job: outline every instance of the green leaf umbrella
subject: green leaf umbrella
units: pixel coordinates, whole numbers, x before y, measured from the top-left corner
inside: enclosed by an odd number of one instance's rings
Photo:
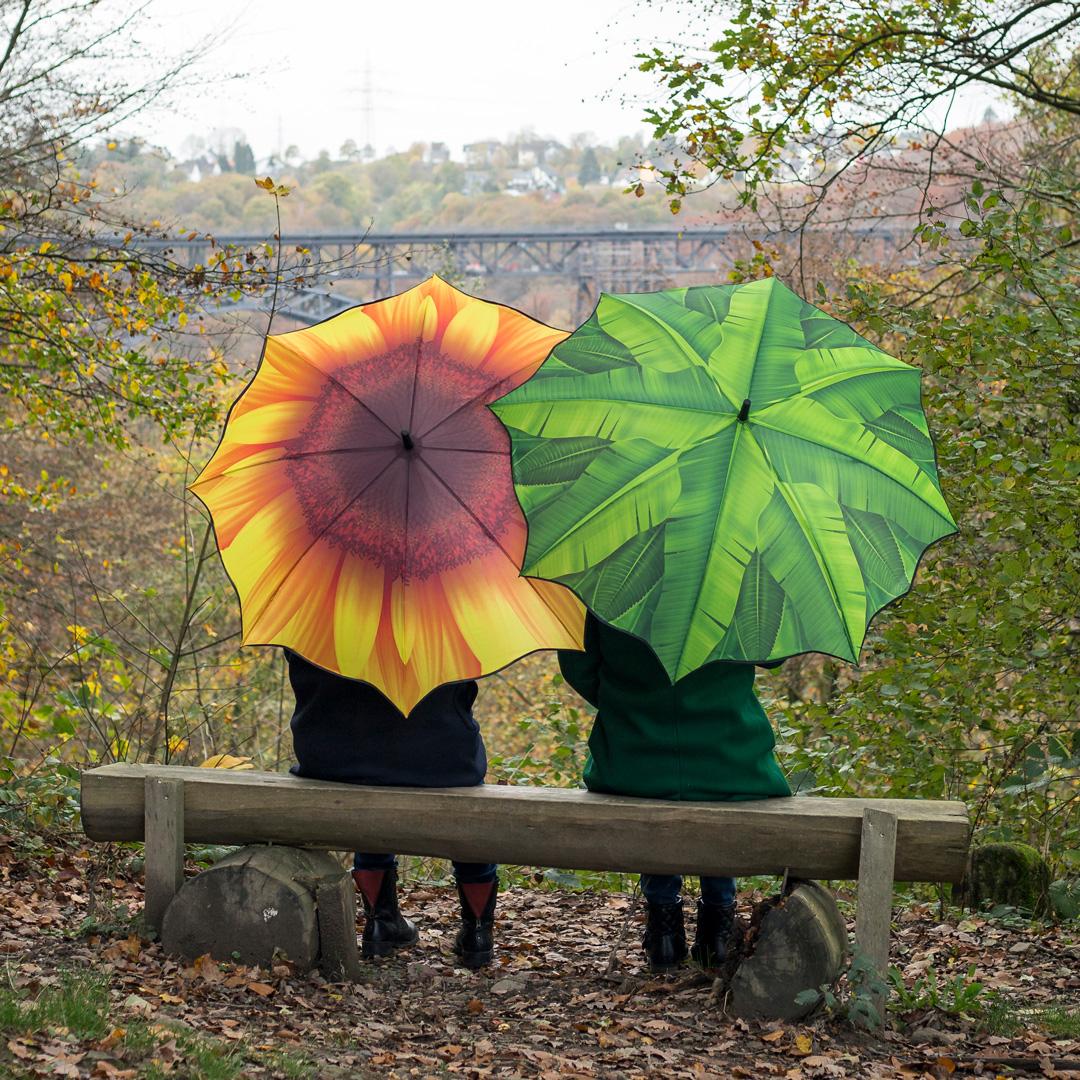
[[[511,433],[514,482],[530,528],[523,573],[567,584],[600,618],[649,642],[674,681],[711,660],[763,662],[814,650],[855,662],[873,614],[909,589],[924,548],[957,529],[940,489],[932,443],[920,401],[920,371],[892,357],[772,278],[738,285],[697,287],[640,294],[603,295],[589,320],[554,350],[532,378],[491,406]]]

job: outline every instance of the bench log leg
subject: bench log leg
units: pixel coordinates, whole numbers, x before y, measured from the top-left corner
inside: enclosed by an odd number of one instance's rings
[[[897,825],[896,814],[868,807],[863,813],[858,884],[856,926],[856,947],[878,972],[883,980],[887,978],[888,968]],[[885,994],[874,995],[874,1004],[882,1023],[884,1019]]]
[[[144,827],[145,923],[148,929],[160,934],[165,912],[183,882],[184,834],[184,797],[183,784],[181,780],[147,777],[144,782]]]
[[[316,903],[319,933],[319,968],[324,977],[332,981],[358,981],[362,975],[358,952],[356,929],[356,894],[351,876],[345,875],[333,880],[325,880],[318,883],[316,889]]]

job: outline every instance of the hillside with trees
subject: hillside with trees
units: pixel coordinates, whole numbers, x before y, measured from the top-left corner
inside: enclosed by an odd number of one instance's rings
[[[670,225],[672,215],[658,189],[638,199],[626,199],[625,190],[638,184],[636,168],[651,152],[640,139],[623,138],[613,147],[595,146],[576,138],[569,146],[525,134],[502,142],[491,140],[467,145],[464,161],[451,161],[443,143],[417,144],[402,152],[371,160],[359,160],[354,144],[345,143],[335,157],[324,151],[304,162],[296,152],[257,158],[241,136],[230,154],[204,150],[185,160],[176,160],[164,151],[136,141],[103,141],[82,152],[79,170],[119,197],[144,219],[202,232],[266,235],[273,230],[273,211],[250,182],[255,172],[268,173],[291,188],[287,228],[294,234],[442,229],[545,228],[611,228],[622,222],[636,227]],[[204,140],[189,140],[192,150]]]

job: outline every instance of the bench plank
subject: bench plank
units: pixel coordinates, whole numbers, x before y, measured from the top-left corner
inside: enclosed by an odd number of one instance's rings
[[[674,802],[594,794],[577,789],[484,785],[471,788],[428,789],[361,786],[302,779],[285,774],[185,767],[114,764],[83,772],[81,790],[83,828],[95,840],[143,840],[144,782],[147,776],[184,780],[184,831],[188,842],[224,844],[276,843],[337,850],[367,850],[535,866],[627,872],[722,874],[782,874],[815,879],[856,879],[865,808],[872,807],[897,815],[896,881],[958,881],[964,872],[969,830],[966,807],[960,802],[800,797],[725,803]]]

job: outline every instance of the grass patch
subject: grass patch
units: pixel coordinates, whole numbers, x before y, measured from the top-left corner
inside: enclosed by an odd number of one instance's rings
[[[45,986],[32,1001],[24,998],[19,991],[6,988],[0,991],[0,1029],[5,1033],[32,1034],[52,1028],[66,1028],[79,1039],[100,1039],[108,1033],[107,1004],[108,979],[94,974],[68,972],[63,974],[56,985]]]
[[[1080,1009],[1057,1005],[1025,1007],[1018,1001],[998,995],[994,995],[981,1005],[976,1017],[979,1031],[994,1035],[1012,1037],[1034,1029],[1054,1038],[1080,1038]]]
[[[119,1069],[135,1069],[137,1077],[153,1080],[182,1077],[200,1080],[232,1080],[249,1075],[253,1067],[290,1080],[302,1080],[319,1075],[316,1064],[304,1056],[285,1051],[259,1052],[241,1042],[229,1043],[199,1033],[182,1025],[134,1019],[119,1027],[109,1017],[109,979],[100,973],[63,972],[56,983],[43,987],[35,996],[14,988],[0,988],[0,1032],[4,1043],[16,1039],[18,1053],[9,1046],[0,1048],[0,1077],[26,1076],[28,1066],[48,1071],[50,1058],[60,1049],[73,1055],[92,1051]]]

